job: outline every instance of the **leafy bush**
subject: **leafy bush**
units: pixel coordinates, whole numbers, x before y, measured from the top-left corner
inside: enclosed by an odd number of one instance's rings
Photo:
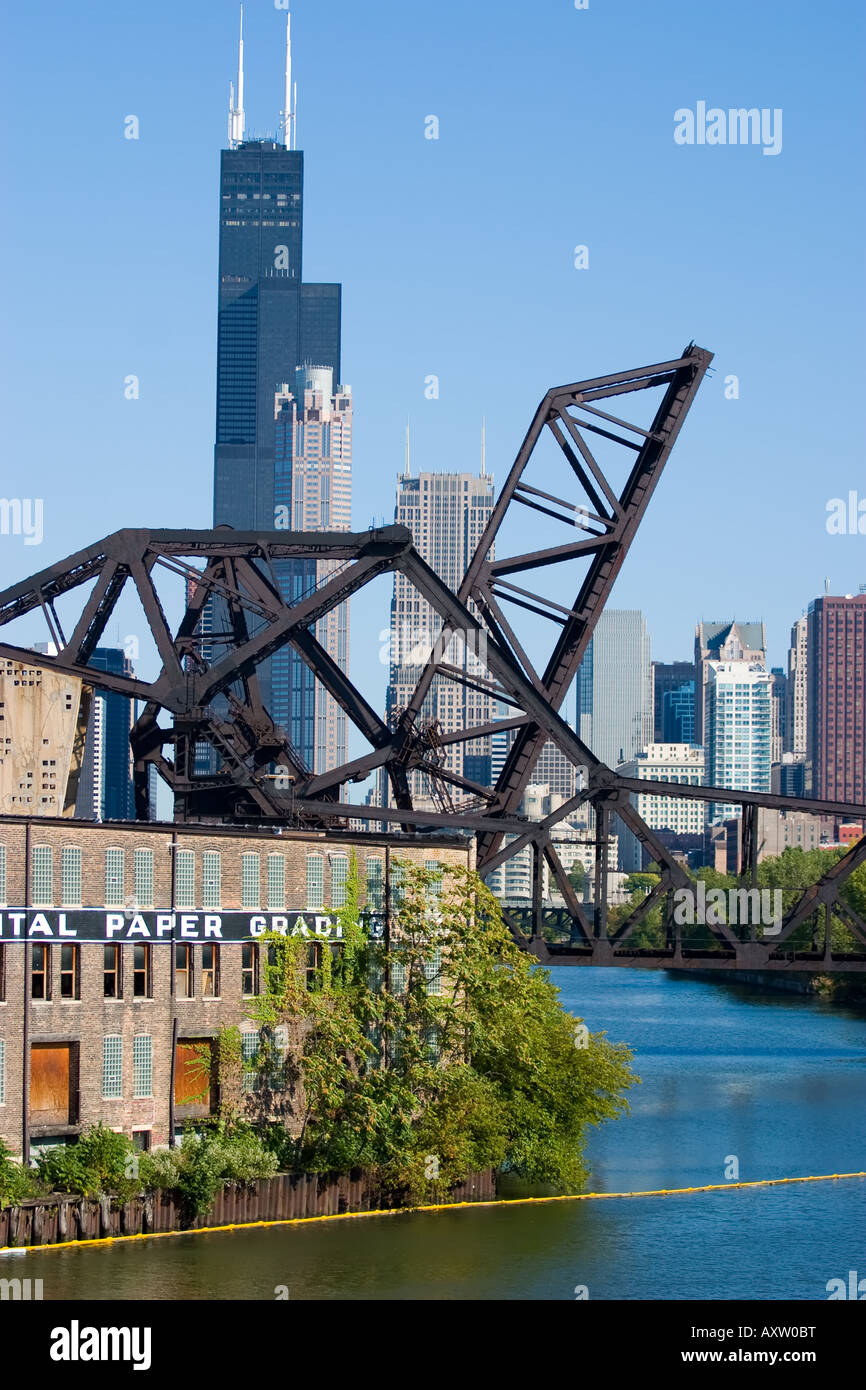
[[[25,1198],[38,1195],[40,1185],[34,1172],[13,1159],[11,1152],[0,1139],[0,1210],[7,1206],[16,1204]]]
[[[199,1134],[191,1130],[185,1131],[181,1144],[176,1148],[142,1156],[140,1175],[143,1186],[171,1191],[177,1194],[190,1217],[197,1217],[210,1209],[219,1190],[226,1182],[245,1183],[274,1176],[280,1170],[277,1156],[265,1147],[258,1135],[248,1126],[240,1125],[231,1129],[219,1127],[212,1131]]]
[[[82,1134],[75,1143],[52,1149],[42,1156],[37,1164],[39,1177],[49,1191],[76,1193],[89,1197],[108,1193],[124,1200],[140,1190],[140,1184],[135,1178],[137,1158],[130,1139],[99,1124]]]

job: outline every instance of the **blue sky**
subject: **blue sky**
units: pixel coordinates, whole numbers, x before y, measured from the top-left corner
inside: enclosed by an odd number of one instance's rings
[[[698,618],[765,617],[773,665],[783,663],[790,625],[830,577],[833,593],[866,584],[866,537],[826,534],[827,499],[866,490],[860,405],[864,375],[863,57],[866,10],[838,0],[744,0],[683,6],[678,0],[593,0],[579,12],[570,0],[492,3],[301,0],[293,8],[300,146],[306,151],[304,279],[339,279],[344,285],[344,378],[355,389],[355,525],[390,518],[407,414],[412,416],[415,464],[423,468],[476,468],[482,415],[487,416],[488,468],[501,480],[547,387],[675,356],[691,338],[715,352],[715,375],[704,384],[614,592],[613,606],[643,608],[659,660],[688,657]],[[15,5],[5,18],[5,323],[3,372],[4,496],[44,498],[43,544],[0,535],[2,587],[123,525],[210,525],[214,420],[219,156],[235,59],[238,5],[222,0]],[[783,151],[774,157],[753,146],[677,146],[673,112],[698,103],[783,109]],[[280,105],[284,11],[255,0],[245,6],[248,134],[274,130]],[[383,595],[353,612],[354,671],[369,666],[386,613]],[[589,270],[573,268],[574,245],[589,246]],[[126,115],[139,116],[140,140],[123,139]],[[123,398],[127,374],[140,377],[140,400]],[[439,116],[440,139],[424,140],[426,115]],[[425,376],[440,377],[439,400],[424,399]],[[724,377],[738,375],[740,399],[725,400]]]

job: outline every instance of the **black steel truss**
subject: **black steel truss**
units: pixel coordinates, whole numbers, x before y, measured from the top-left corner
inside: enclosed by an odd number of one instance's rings
[[[151,765],[171,788],[177,820],[269,821],[338,828],[352,820],[419,828],[445,827],[476,836],[479,869],[485,874],[529,846],[534,863],[532,908],[511,918],[515,935],[541,958],[572,963],[693,966],[750,969],[864,969],[866,952],[833,954],[829,933],[833,911],[865,949],[866,925],[840,894],[852,870],[866,861],[866,838],[860,839],[816,885],[802,892],[772,940],[724,924],[707,926],[707,946],[690,945],[672,914],[672,894],[690,884],[686,871],[634,808],[637,793],[742,805],[744,878],[755,882],[757,809],[767,807],[861,819],[866,807],[623,778],[598,759],[558,714],[712,355],[691,344],[678,359],[552,389],[540,403],[459,591],[452,592],[414,550],[409,530],[395,526],[359,533],[123,530],[0,593],[0,626],[40,609],[57,656],[0,643],[0,657],[44,665],[144,703],[132,730],[137,816],[147,818]],[[439,617],[442,631],[408,705],[392,720],[381,718],[315,637],[316,622],[375,578],[400,571]],[[257,669],[285,645],[294,650],[368,743],[369,751],[330,772],[311,771],[263,705]],[[135,589],[162,665],[153,682],[95,670],[89,663],[122,594]],[[660,882],[613,932],[607,921],[608,846],[612,814],[634,834],[660,868]],[[571,800],[539,822],[519,815],[521,800],[548,739],[582,771],[583,784]],[[441,731],[423,715],[433,682],[455,681],[501,703],[508,714],[458,731]],[[586,802],[592,809],[595,903],[579,901],[557,851],[556,825]],[[495,733],[508,733],[512,743],[495,788],[481,786],[446,766],[446,750]],[[502,525],[521,506],[582,535],[533,551],[507,553]],[[331,561],[323,578],[299,602],[286,602],[274,566],[283,559]],[[555,441],[574,487],[566,498],[530,481],[536,448],[547,435]],[[505,606],[551,619],[555,633],[545,664],[532,663]],[[661,397],[645,427],[601,408],[598,402],[656,389]],[[348,800],[343,789],[380,769],[387,775],[394,805],[362,806]],[[634,933],[656,905],[664,905],[668,941],[662,951],[639,950],[630,943]],[[156,583],[164,573],[185,581],[186,611],[173,631]],[[796,929],[823,916],[823,936],[804,952],[785,949]],[[620,489],[598,458],[597,439],[629,461]],[[58,601],[89,585],[68,639],[57,610]],[[472,670],[449,659],[448,638],[458,633],[479,657]],[[530,587],[530,573],[563,569],[555,599]],[[547,910],[541,897],[545,863],[566,905],[561,912]],[[425,806],[414,805],[413,774],[421,771],[432,791]],[[215,751],[214,772],[197,771],[196,750],[204,743]],[[573,563],[584,562],[573,603],[562,602]],[[218,612],[225,631],[205,632],[204,613]]]

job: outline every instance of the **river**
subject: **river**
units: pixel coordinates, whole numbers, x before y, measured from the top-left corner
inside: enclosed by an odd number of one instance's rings
[[[274,1299],[276,1289],[295,1299],[572,1299],[585,1293],[591,1299],[827,1299],[827,1281],[866,1271],[866,1178],[845,1181],[627,1200],[542,1204],[329,1221],[301,1226],[130,1242],[99,1248],[37,1252],[16,1262],[16,1272],[43,1279],[45,1299]],[[563,968],[553,971],[566,1005],[594,1030],[631,1045],[642,1084],[630,1091],[631,1115],[592,1132],[589,1148],[595,1191],[619,1192],[723,1183],[737,1162],[740,1181],[866,1170],[866,1019],[859,1013],[812,999],[640,970]]]

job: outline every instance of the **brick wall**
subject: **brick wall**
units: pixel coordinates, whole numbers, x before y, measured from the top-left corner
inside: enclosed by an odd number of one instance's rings
[[[202,997],[202,944],[192,944],[193,980],[191,999],[173,988],[172,945],[166,942],[151,945],[149,995],[137,998],[134,991],[134,945],[120,945],[121,998],[105,996],[103,943],[78,943],[78,997],[61,998],[61,943],[47,945],[51,976],[50,999],[30,999],[30,1045],[72,1044],[72,1113],[44,1112],[31,1116],[31,1141],[36,1144],[49,1133],[72,1135],[98,1121],[124,1131],[147,1130],[154,1146],[169,1139],[173,1031],[176,1018],[178,1040],[213,1038],[223,1026],[244,1024],[249,1007],[242,994],[242,944],[222,942],[218,998]],[[363,879],[369,858],[401,857],[419,863],[466,865],[472,859],[469,846],[425,838],[282,834],[138,824],[101,824],[42,819],[31,823],[31,850],[52,848],[51,901],[39,905],[58,907],[78,904],[63,901],[61,878],[62,849],[69,846],[81,849],[81,906],[105,907],[106,849],[123,850],[125,905],[134,905],[134,851],[153,850],[153,903],[139,906],[169,910],[172,904],[172,858],[181,849],[195,855],[194,908],[202,909],[202,863],[205,850],[221,853],[221,909],[243,910],[242,854],[259,853],[261,908],[267,910],[267,857],[277,853],[285,858],[285,910],[307,908],[307,855],[323,856],[324,904],[330,905],[332,856],[355,852]],[[0,1103],[0,1136],[16,1154],[22,1149],[23,1052],[25,945],[10,941],[0,948],[0,1040],[5,1050],[3,1099]],[[0,817],[0,850],[5,849],[6,887],[4,906],[25,906],[25,820]],[[152,1096],[133,1096],[134,1039],[138,1036],[151,1038]],[[105,1037],[120,1038],[121,1094],[113,1098],[103,1095],[103,1054]],[[207,1112],[207,1104],[178,1108],[176,1121]]]

